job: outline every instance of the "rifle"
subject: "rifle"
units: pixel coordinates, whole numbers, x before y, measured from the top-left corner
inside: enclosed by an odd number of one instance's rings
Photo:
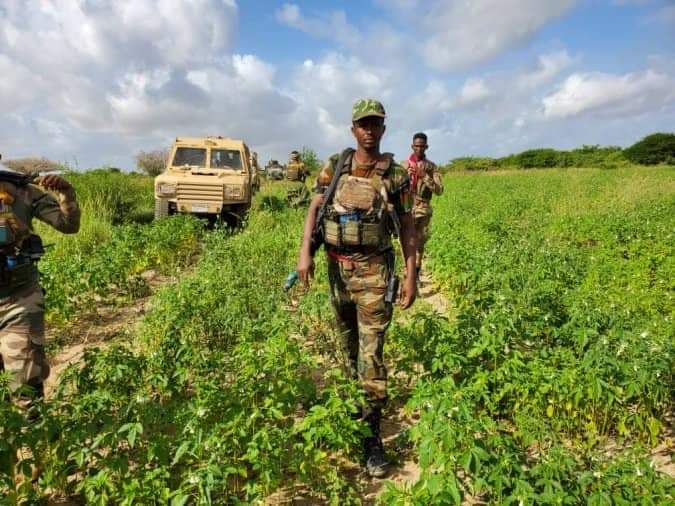
[[[38,176],[38,174],[28,174],[16,172],[8,170],[4,170],[0,169],[0,181],[3,181],[11,183],[18,187],[33,183]]]
[[[345,163],[352,157],[355,150],[351,148],[347,148],[341,154],[335,166],[333,175],[330,183],[324,194],[322,204],[317,212],[316,219],[312,233],[310,249],[310,253],[312,257],[324,242],[324,230],[323,225],[324,217],[329,206],[332,202],[340,177],[343,173]]]
[[[324,194],[322,203],[317,213],[310,245],[310,253],[312,258],[324,242],[324,237],[323,220],[326,212],[334,196],[340,177],[343,173],[344,166],[349,158],[352,156],[355,150],[351,148],[347,148],[341,154],[335,166],[333,175],[330,183]],[[287,277],[284,286],[284,291],[289,291],[296,283],[298,279],[298,275],[297,271],[292,271]]]

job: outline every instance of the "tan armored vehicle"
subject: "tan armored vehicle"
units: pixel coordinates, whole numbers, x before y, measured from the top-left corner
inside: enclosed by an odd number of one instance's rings
[[[165,172],[155,178],[155,219],[178,213],[188,213],[206,217],[213,221],[220,216],[230,223],[241,220],[251,204],[252,193],[253,173],[249,148],[243,141],[220,137],[176,138],[171,149]]]

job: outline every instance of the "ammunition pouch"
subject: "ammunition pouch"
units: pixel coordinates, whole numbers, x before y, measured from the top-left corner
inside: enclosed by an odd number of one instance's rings
[[[425,202],[429,202],[431,199],[433,195],[433,193],[431,189],[425,185],[422,185],[422,186],[420,190],[416,195],[417,199],[421,200]]]
[[[0,296],[5,296],[9,294],[7,292],[23,286],[34,280],[36,275],[36,268],[30,258],[26,255],[8,256],[2,255],[0,258]]]
[[[297,168],[294,168],[288,167],[286,171],[286,178],[291,181],[298,181],[300,180],[299,171]]]
[[[351,247],[360,247],[368,249],[377,248],[387,245],[389,236],[385,221],[379,212],[362,215],[357,212],[346,214],[340,214],[329,210],[324,217],[323,230],[325,243],[338,248]]]
[[[15,255],[12,248],[5,252],[0,251],[0,297],[6,297],[10,292],[35,280],[37,276],[37,269],[36,264],[45,252],[41,238],[38,235],[32,234],[23,240],[20,252]]]
[[[0,218],[0,248],[10,246],[16,242],[16,236],[14,231],[9,222],[4,218]]]

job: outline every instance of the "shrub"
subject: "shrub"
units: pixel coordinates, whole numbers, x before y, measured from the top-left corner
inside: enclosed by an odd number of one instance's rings
[[[461,157],[453,159],[447,167],[446,171],[482,171],[495,170],[501,168],[500,161],[496,159],[487,157]]]
[[[9,168],[16,171],[31,174],[35,174],[41,172],[57,170],[62,169],[62,165],[58,163],[43,157],[40,158],[36,157],[28,157],[24,158],[11,159],[3,162]]]
[[[634,163],[646,165],[651,165],[663,163],[675,164],[675,134],[671,133],[656,133],[646,137],[625,150],[625,156]]]
[[[306,169],[312,174],[318,173],[321,168],[322,163],[318,156],[316,152],[310,148],[303,146],[301,154],[301,159],[304,163]]]
[[[157,176],[163,172],[169,155],[168,149],[159,149],[152,151],[140,151],[136,156],[137,168],[149,176]]]

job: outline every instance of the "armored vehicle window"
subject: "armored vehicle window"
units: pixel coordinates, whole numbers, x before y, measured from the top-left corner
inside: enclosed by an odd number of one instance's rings
[[[172,166],[182,166],[184,165],[202,167],[206,167],[206,149],[200,148],[194,148],[178,147],[173,162]]]
[[[211,168],[222,168],[236,170],[242,170],[242,165],[240,152],[236,150],[216,149],[211,149]]]

